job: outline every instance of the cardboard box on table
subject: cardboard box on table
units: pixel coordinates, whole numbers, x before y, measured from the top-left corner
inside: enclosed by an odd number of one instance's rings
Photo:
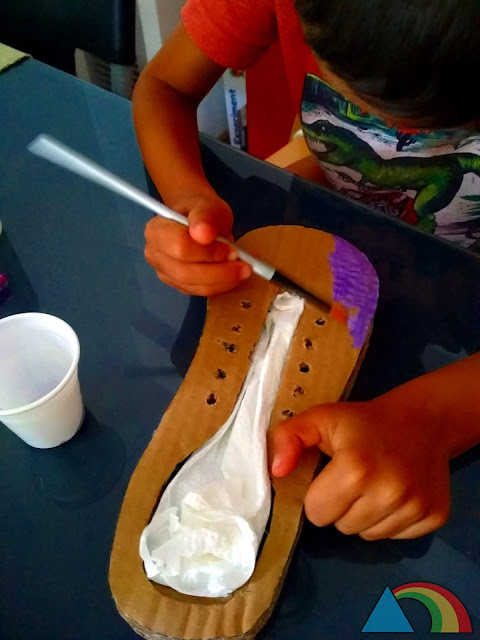
[[[249,367],[251,354],[259,337],[270,304],[279,288],[254,276],[234,290],[210,299],[203,333],[194,359],[184,380],[132,475],[118,521],[111,557],[109,579],[112,592],[119,612],[139,635],[150,639],[177,638],[188,639],[253,638],[269,617],[280,591],[301,528],[304,496],[314,476],[320,454],[316,448],[305,451],[296,470],[284,479],[272,479],[274,495],[270,528],[260,552],[254,573],[246,584],[227,597],[214,599],[187,596],[147,579],[138,550],[140,535],[154,513],[163,489],[177,466],[202,445],[223,425],[233,409]],[[378,283],[375,272],[365,256],[343,240],[321,231],[295,226],[277,226],[252,231],[239,241],[239,246],[255,253],[330,306],[332,310],[326,317],[310,303],[306,304],[294,337],[271,418],[270,429],[287,417],[317,404],[338,401],[348,394],[368,341],[378,294]]]

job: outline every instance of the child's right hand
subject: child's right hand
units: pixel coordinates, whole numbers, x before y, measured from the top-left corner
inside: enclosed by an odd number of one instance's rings
[[[188,197],[176,203],[173,208],[178,212],[188,217],[189,227],[185,227],[175,222],[157,216],[147,223],[145,232],[146,242],[145,257],[162,281],[187,294],[201,296],[209,296],[225,292],[233,288],[241,281],[250,277],[252,271],[249,265],[239,260],[233,250],[225,244],[214,240],[218,235],[232,240],[231,230],[233,221],[233,214],[228,204],[217,196],[208,194]]]

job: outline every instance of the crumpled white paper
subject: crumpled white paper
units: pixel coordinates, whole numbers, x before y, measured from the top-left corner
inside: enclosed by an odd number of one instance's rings
[[[288,293],[282,293],[275,299],[269,312],[260,338],[253,353],[251,365],[234,410],[227,421],[212,438],[191,456],[167,487],[152,519],[142,533],[140,540],[140,553],[148,578],[189,595],[212,597],[223,597],[243,585],[253,573],[257,553],[269,516],[271,504],[271,488],[267,465],[266,434],[290,345],[304,306],[303,299]]]

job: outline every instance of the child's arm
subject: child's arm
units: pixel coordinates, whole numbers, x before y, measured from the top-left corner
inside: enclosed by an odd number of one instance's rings
[[[209,59],[195,44],[181,23],[158,53],[143,71],[136,85],[133,97],[133,111],[135,128],[144,161],[150,174],[167,206],[187,216],[190,223],[189,229],[157,217],[148,224],[146,230],[146,257],[163,281],[191,295],[211,295],[228,290],[252,273],[249,266],[235,259],[226,245],[213,241],[217,235],[230,237],[233,218],[231,209],[216,193],[207,181],[201,164],[196,113],[198,104],[224,72],[224,68]]]
[[[341,403],[318,406],[280,424],[273,434],[274,459],[272,469],[274,475],[282,477],[294,470],[303,447],[317,446],[332,459],[312,483],[305,500],[306,515],[315,525],[322,526],[332,523],[342,532],[348,534],[357,533],[366,540],[385,538],[415,538],[442,526],[448,518],[450,501],[449,460],[480,442],[480,404],[479,399],[480,353],[406,383],[375,399],[364,403]]]

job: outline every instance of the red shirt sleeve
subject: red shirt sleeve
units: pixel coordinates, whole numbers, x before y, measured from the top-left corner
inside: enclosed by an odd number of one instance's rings
[[[226,68],[247,69],[255,63],[277,37],[277,29],[274,0],[187,0],[181,12],[181,17],[187,32],[199,48],[212,60]]]

